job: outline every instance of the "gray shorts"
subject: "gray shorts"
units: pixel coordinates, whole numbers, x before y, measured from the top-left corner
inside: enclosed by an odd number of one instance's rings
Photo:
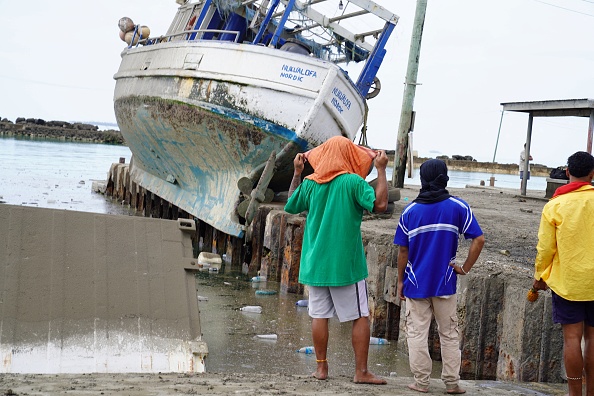
[[[309,286],[309,301],[308,308],[309,316],[313,318],[323,319],[332,317],[336,314],[340,322],[345,322],[369,316],[367,288],[366,281],[362,280],[354,284],[346,286],[334,287],[323,287]]]

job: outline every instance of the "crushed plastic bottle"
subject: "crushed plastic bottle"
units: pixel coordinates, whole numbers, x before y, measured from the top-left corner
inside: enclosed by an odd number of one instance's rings
[[[300,307],[307,307],[308,305],[308,300],[300,300],[296,302],[296,305]]]
[[[255,294],[258,295],[274,295],[278,293],[276,292],[278,291],[274,290],[258,289],[260,290],[256,290]]]
[[[273,340],[277,340],[278,337],[277,334],[261,334],[263,335],[258,335],[255,337],[262,339]]]
[[[370,345],[387,345],[391,343],[387,340],[387,339],[375,337],[370,337]]]
[[[260,306],[245,306],[240,308],[240,311],[252,313],[261,313],[262,311],[262,307]]]
[[[296,352],[300,353],[311,354],[315,353],[315,350],[313,346],[309,346],[307,347],[303,347],[297,350]]]
[[[252,283],[253,282],[266,282],[267,279],[266,276],[255,276],[251,278]]]

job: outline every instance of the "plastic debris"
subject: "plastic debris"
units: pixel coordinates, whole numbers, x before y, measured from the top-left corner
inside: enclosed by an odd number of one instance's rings
[[[307,307],[308,305],[308,300],[300,300],[296,302],[296,305],[300,307]]]
[[[263,334],[261,335],[256,335],[257,338],[271,340],[277,340],[278,337],[277,334]]]
[[[391,343],[387,340],[387,339],[375,337],[370,337],[370,345],[386,345]]]
[[[267,290],[261,289],[263,290],[256,290],[255,294],[258,295],[273,295],[278,293],[274,290]]]
[[[262,311],[262,307],[260,306],[245,306],[240,308],[240,311],[252,313],[261,313]]]

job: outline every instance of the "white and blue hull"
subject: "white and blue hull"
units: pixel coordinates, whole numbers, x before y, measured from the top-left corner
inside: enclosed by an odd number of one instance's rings
[[[366,104],[353,83],[336,64],[304,55],[291,53],[261,46],[215,41],[173,41],[167,43],[124,50],[120,69],[116,75],[115,110],[119,127],[133,154],[133,177],[142,186],[219,230],[234,236],[242,236],[245,228],[236,211],[241,196],[237,182],[263,166],[272,151],[284,153],[277,161],[277,171],[269,186],[276,191],[287,191],[292,173],[292,161],[295,154],[313,147],[336,135],[343,135],[353,140],[363,122]]]

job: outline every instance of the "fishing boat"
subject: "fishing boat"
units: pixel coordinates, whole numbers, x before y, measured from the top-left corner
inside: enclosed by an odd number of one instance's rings
[[[118,125],[132,153],[131,175],[138,184],[226,234],[243,238],[258,203],[272,201],[277,193],[288,190],[293,171],[293,159],[296,154],[310,149],[339,134],[353,140],[361,129],[360,142],[364,143],[368,108],[366,101],[379,93],[380,83],[377,74],[386,53],[386,44],[398,20],[397,15],[368,0],[297,0],[177,0],[179,7],[165,35],[151,36],[146,26],[136,25],[128,17],[120,20],[121,36],[128,44],[121,54],[121,64],[115,76],[114,108]],[[361,62],[360,74],[355,78],[339,65]]]

